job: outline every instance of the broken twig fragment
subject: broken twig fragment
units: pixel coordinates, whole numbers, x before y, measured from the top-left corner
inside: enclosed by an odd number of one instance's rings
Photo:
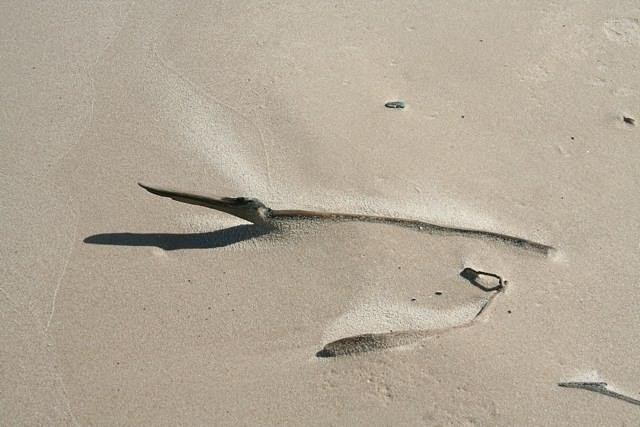
[[[634,404],[640,406],[640,400],[622,394],[614,391],[610,390],[606,382],[562,382],[557,385],[565,388],[573,388],[582,389],[598,393]]]

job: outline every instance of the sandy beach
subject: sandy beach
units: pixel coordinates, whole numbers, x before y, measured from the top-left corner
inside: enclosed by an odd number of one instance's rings
[[[0,425],[637,425],[640,415],[640,362],[640,278],[640,8],[636,1],[533,2],[215,2],[211,1],[6,2],[1,6],[0,245]],[[200,195],[257,198],[274,212],[293,210],[357,215],[361,219],[266,217],[279,225],[272,230],[220,211],[160,197],[138,187],[138,182]],[[466,268],[493,273],[509,283],[499,291],[482,289],[460,274]],[[355,336],[351,354],[320,358],[326,345]],[[602,382],[625,399],[586,389],[557,386],[567,382]],[[537,250],[494,236],[511,236],[554,249]],[[361,351],[362,336],[382,345]],[[406,222],[368,221],[369,217],[400,219]],[[385,108],[392,101],[403,101],[404,108]]]

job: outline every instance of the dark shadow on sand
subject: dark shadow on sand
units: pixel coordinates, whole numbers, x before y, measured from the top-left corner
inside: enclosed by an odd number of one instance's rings
[[[253,225],[241,225],[211,232],[180,234],[158,233],[110,233],[98,234],[86,237],[83,242],[88,244],[105,245],[130,246],[152,246],[167,250],[192,249],[209,249],[223,247],[261,236],[270,232],[270,230]]]

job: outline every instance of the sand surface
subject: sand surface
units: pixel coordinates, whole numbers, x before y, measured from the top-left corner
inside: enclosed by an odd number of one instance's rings
[[[640,407],[596,393],[556,386],[561,381],[598,379],[637,399],[640,395],[640,278],[640,9],[636,0],[587,2],[294,2],[124,1],[102,2],[4,2],[0,22],[0,259],[0,425],[635,425],[640,418]],[[421,233],[381,224],[348,223],[304,225],[289,233],[246,239],[236,238],[248,226],[231,216],[150,195],[135,184],[140,181],[208,194],[256,197],[276,209],[309,209],[395,216],[515,235],[557,247],[549,258],[494,241]],[[466,267],[498,273],[510,282],[485,319],[467,328],[394,349],[335,358],[315,357],[327,342],[355,334],[453,326],[469,321],[487,296],[458,275]],[[406,109],[387,109],[385,102],[403,99]]]

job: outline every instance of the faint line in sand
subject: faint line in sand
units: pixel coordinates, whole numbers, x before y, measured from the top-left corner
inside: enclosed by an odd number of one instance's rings
[[[71,258],[72,253],[75,246],[75,238],[77,234],[78,225],[78,221],[76,220],[67,256],[61,273],[57,281],[56,286],[52,300],[50,313],[47,322],[45,329],[45,333],[48,332],[51,322],[55,312],[57,297],[64,277]]]
[[[33,322],[35,323],[35,328],[32,328],[42,339],[46,348],[46,353],[53,353],[52,347],[55,350],[55,343],[51,342],[49,335],[46,332],[39,318],[29,307],[23,308],[14,300],[10,296],[3,288],[0,288],[0,292],[7,298],[14,310],[18,315],[23,315],[28,314]],[[62,399],[73,422],[73,425],[80,426],[80,425],[71,407],[65,383],[60,373],[51,366],[47,369],[50,373],[59,384],[62,390],[61,394]],[[29,326],[27,322],[16,320],[16,323],[23,325]]]

